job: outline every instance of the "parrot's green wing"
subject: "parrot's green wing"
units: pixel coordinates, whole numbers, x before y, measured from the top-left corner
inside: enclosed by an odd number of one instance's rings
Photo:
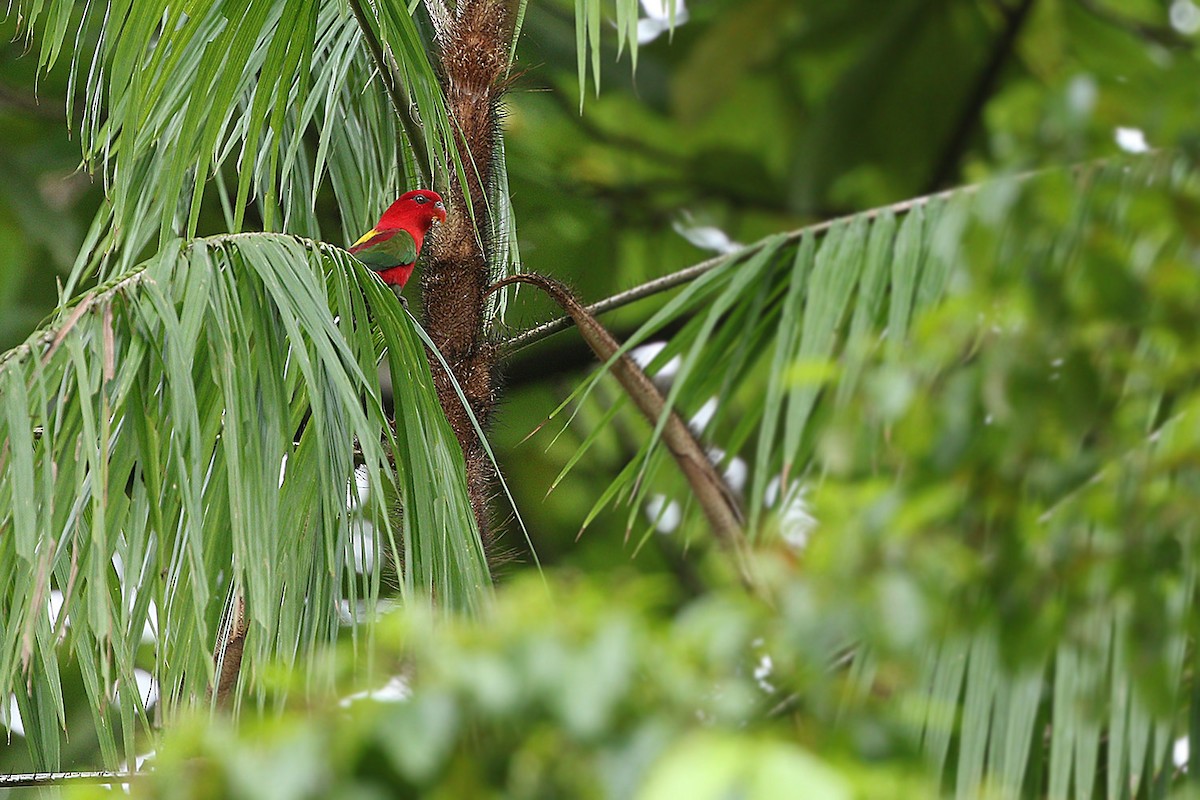
[[[374,271],[378,272],[399,266],[415,263],[418,255],[418,250],[414,238],[408,231],[401,229],[388,229],[382,230],[372,229],[350,247],[349,252]]]

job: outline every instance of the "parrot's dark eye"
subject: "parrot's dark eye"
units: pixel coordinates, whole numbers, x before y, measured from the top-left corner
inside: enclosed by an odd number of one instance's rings
[[[424,204],[429,201],[425,196],[419,195],[414,198],[416,203],[420,204]]]

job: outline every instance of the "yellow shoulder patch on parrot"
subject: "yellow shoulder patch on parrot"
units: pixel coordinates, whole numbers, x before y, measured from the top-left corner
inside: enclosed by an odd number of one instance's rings
[[[353,247],[357,247],[380,233],[376,228],[372,228],[350,246]]]

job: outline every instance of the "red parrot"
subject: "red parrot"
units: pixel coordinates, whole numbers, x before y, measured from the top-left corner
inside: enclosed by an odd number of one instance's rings
[[[405,193],[384,212],[377,224],[350,247],[348,251],[373,271],[398,294],[411,275],[425,238],[435,219],[445,221],[447,214],[443,201],[438,193],[428,190],[417,190]]]

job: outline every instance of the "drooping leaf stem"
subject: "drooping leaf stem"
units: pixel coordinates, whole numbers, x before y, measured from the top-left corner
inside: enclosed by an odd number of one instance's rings
[[[246,635],[249,629],[249,622],[246,615],[244,595],[239,591],[235,590],[221,623],[213,655],[214,681],[209,688],[210,698],[218,706],[224,706],[228,704],[236,686],[243,658]]]
[[[657,425],[666,412],[662,433],[662,440],[691,486],[693,493],[704,512],[715,537],[730,553],[743,584],[754,591],[756,584],[748,562],[741,510],[735,497],[691,430],[674,409],[667,409],[663,395],[640,367],[626,353],[619,353],[620,345],[607,329],[576,299],[571,291],[561,282],[537,274],[518,274],[495,283],[488,290],[488,294],[515,283],[525,283],[539,288],[566,311],[579,329],[582,336],[599,359],[604,362],[612,361],[611,372],[650,424]]]

